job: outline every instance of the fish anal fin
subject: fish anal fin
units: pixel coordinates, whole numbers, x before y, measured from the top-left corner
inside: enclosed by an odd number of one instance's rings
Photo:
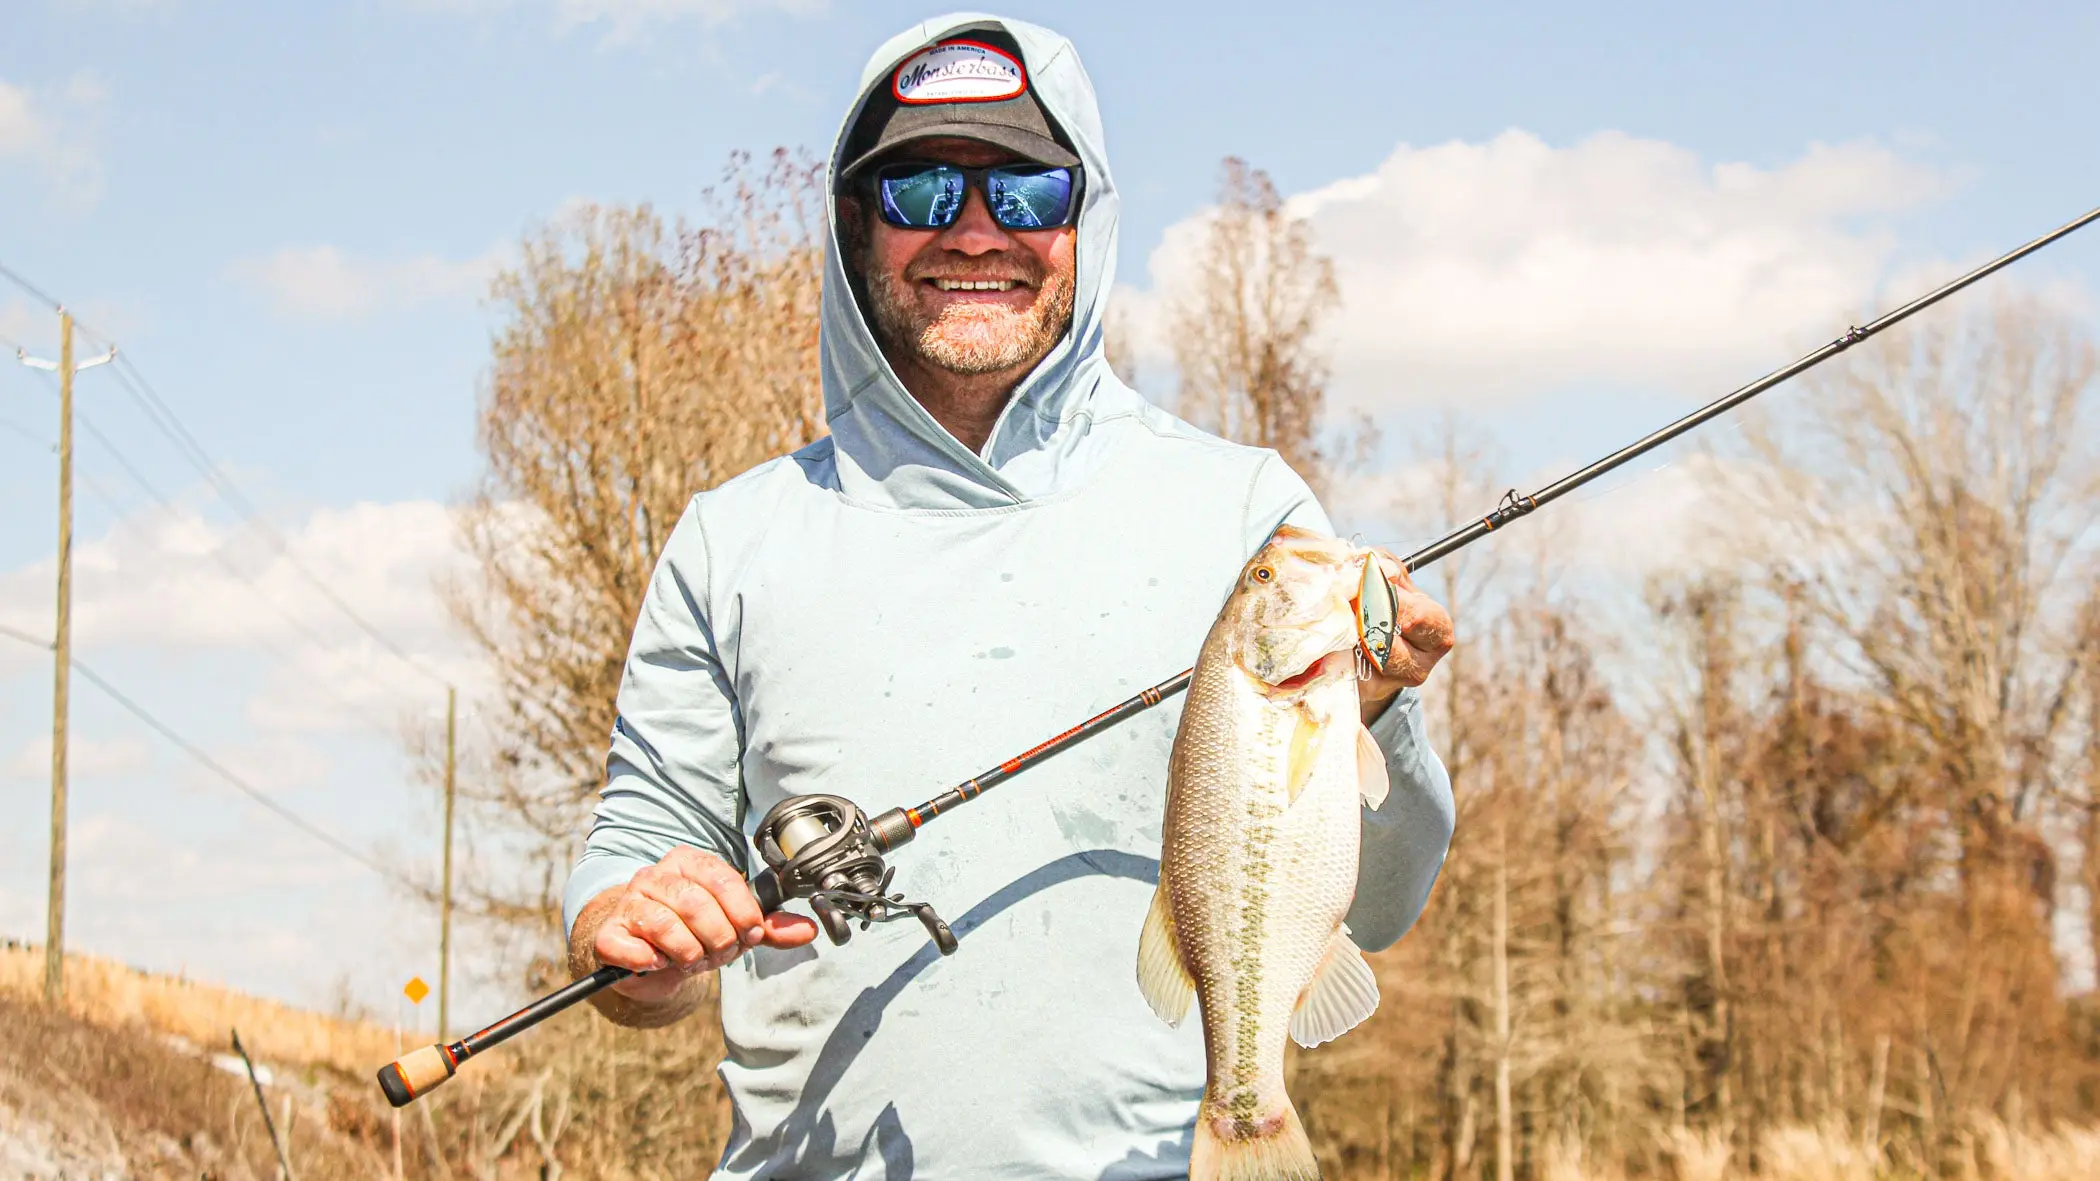
[[[1288,1027],[1289,1036],[1301,1046],[1311,1047],[1336,1038],[1367,1019],[1376,1009],[1379,997],[1378,982],[1359,948],[1350,940],[1346,926],[1338,927],[1309,985],[1301,996]]]
[[[1364,803],[1374,809],[1381,807],[1389,792],[1390,787],[1386,756],[1366,727],[1359,725],[1356,734],[1357,765],[1360,795]]]
[[[1195,994],[1194,982],[1183,963],[1175,936],[1169,896],[1165,883],[1161,882],[1156,890],[1141,931],[1137,963],[1137,976],[1140,989],[1150,1008],[1171,1026],[1177,1026],[1186,1016]]]

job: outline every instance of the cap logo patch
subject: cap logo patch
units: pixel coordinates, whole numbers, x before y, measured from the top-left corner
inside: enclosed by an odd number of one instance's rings
[[[1008,53],[981,43],[960,40],[941,43],[915,54],[898,67],[893,78],[893,94],[901,103],[911,104],[1001,101],[1019,96],[1026,88],[1026,74],[1021,63]]]

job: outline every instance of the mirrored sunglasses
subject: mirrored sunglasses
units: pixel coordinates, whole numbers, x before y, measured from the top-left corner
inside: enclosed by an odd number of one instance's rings
[[[898,228],[936,230],[951,226],[960,215],[971,187],[979,189],[996,223],[1009,230],[1035,230],[1069,225],[1077,209],[1079,169],[1033,165],[968,168],[950,164],[904,162],[886,165],[874,170],[871,183],[883,221]]]

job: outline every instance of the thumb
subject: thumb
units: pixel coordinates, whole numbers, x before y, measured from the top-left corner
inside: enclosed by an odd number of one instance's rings
[[[761,941],[762,945],[777,948],[790,948],[808,945],[818,936],[819,928],[815,921],[808,917],[782,910],[764,916],[764,935]]]

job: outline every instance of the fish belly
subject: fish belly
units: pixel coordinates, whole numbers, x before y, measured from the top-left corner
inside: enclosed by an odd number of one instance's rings
[[[1184,963],[1194,983],[1205,1033],[1209,1074],[1200,1117],[1222,1141],[1268,1137],[1296,1119],[1283,1085],[1284,1046],[1290,1019],[1354,898],[1360,827],[1355,746],[1356,690],[1350,682],[1316,686],[1295,703],[1281,704],[1261,694],[1237,668],[1199,670],[1173,762],[1161,873]]]

